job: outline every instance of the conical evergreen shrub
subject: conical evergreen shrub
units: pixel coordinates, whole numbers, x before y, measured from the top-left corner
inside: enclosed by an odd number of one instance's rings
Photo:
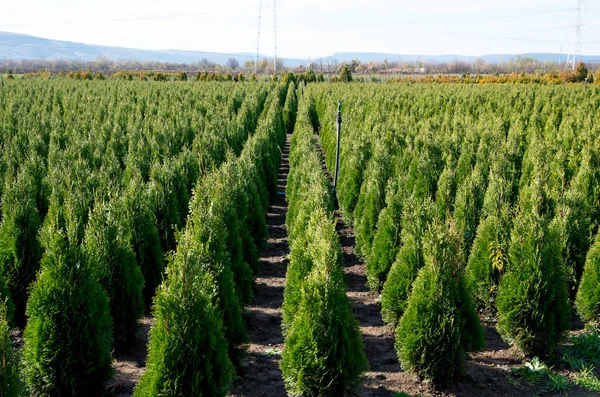
[[[296,88],[294,82],[289,82],[288,89],[285,104],[283,111],[283,123],[287,132],[290,133],[294,130],[294,126],[296,122],[297,103],[296,92]]]
[[[187,230],[180,238],[177,251],[170,259],[167,269],[167,277],[157,292],[153,309],[155,323],[151,330],[148,350],[147,369],[133,393],[137,397],[172,396],[226,396],[232,380],[232,366],[227,354],[228,348],[219,311],[212,303],[217,297],[213,295],[218,289],[217,280],[212,277],[212,254],[207,246],[197,241]]]
[[[241,315],[241,304],[235,282],[235,277],[231,263],[231,254],[228,250],[227,242],[228,236],[228,230],[223,215],[222,203],[212,200],[213,197],[222,197],[227,191],[227,186],[220,185],[210,186],[212,178],[204,178],[201,185],[197,187],[194,197],[190,204],[191,210],[186,227],[197,242],[203,245],[208,252],[211,260],[205,268],[215,280],[216,293],[213,298],[213,302],[218,309],[222,318],[225,335],[229,346],[231,358],[235,352],[235,347],[247,342],[247,335]]]
[[[10,330],[8,314],[8,306],[5,299],[0,302],[0,396],[5,397],[17,397],[24,396],[24,386],[20,374],[18,359],[18,355],[12,345],[10,337]]]
[[[25,313],[30,284],[32,283],[39,268],[42,250],[38,241],[38,233],[41,226],[41,219],[36,204],[38,190],[35,180],[25,172],[20,172],[15,179],[7,178],[2,201],[2,222],[0,226],[0,276],[4,279],[5,285],[8,289],[14,306],[14,320],[19,326],[24,327],[26,320]]]
[[[435,225],[428,235],[424,253],[426,265],[420,270],[416,279],[405,311],[396,329],[396,349],[403,369],[417,374],[423,378],[430,379],[437,383],[443,383],[464,375],[467,352],[481,349],[484,344],[483,331],[462,274],[458,239],[454,232]]]
[[[575,304],[578,312],[584,320],[596,324],[600,324],[600,238],[597,233],[593,244],[587,254],[584,272],[577,293]]]
[[[28,387],[33,395],[58,395],[62,396],[103,395],[104,385],[113,373],[111,353],[112,347],[112,326],[107,296],[95,278],[81,246],[78,206],[68,199],[63,206],[58,206],[54,200],[40,237],[45,251],[37,278],[32,285],[27,307],[28,322],[24,332],[23,364]]]
[[[543,182],[537,177],[531,186],[524,189],[521,193],[521,206],[519,214],[514,222],[509,251],[509,270],[500,281],[497,298],[498,320],[498,330],[504,339],[515,344],[528,356],[547,357],[553,353],[557,344],[569,326],[570,311],[564,265],[562,261],[561,227],[558,221],[550,222],[551,204],[545,193]]]
[[[398,251],[400,245],[402,205],[404,197],[403,190],[403,179],[393,178],[388,187],[386,202],[387,206],[380,212],[370,254],[366,265],[367,285],[373,290],[377,291],[381,289]]]
[[[131,233],[131,244],[136,256],[136,260],[143,276],[144,280],[142,292],[146,308],[150,308],[156,289],[162,281],[164,270],[164,253],[162,248],[156,221],[148,191],[138,176],[134,176],[129,182],[121,198],[125,213],[127,226]]]
[[[314,231],[306,247],[306,255],[312,259],[313,266],[305,280],[298,280],[293,282],[301,282],[300,295],[293,319],[287,318],[291,324],[285,335],[285,343],[282,356],[281,367],[288,396],[335,396],[352,395],[359,383],[361,373],[368,368],[358,324],[351,311],[341,268],[341,250],[335,229],[335,225],[321,210],[314,213],[310,222]]]
[[[412,289],[412,285],[417,276],[419,269],[425,264],[422,251],[424,235],[431,218],[434,207],[430,200],[423,201],[412,195],[405,202],[402,220],[401,246],[383,286],[381,302],[381,309],[383,320],[395,326],[403,315]]]
[[[143,300],[142,291],[144,280],[137,263],[135,254],[130,244],[131,237],[126,220],[123,205],[114,198],[110,204],[97,203],[90,217],[85,236],[84,247],[92,272],[102,287],[106,291],[110,304],[110,311],[113,322],[113,334],[115,348],[120,349],[126,348],[129,343],[134,340],[135,332],[138,328],[138,320],[143,313]]]
[[[370,254],[371,248],[379,215],[385,204],[386,189],[389,177],[391,177],[393,160],[390,139],[377,141],[373,156],[365,171],[365,180],[361,187],[360,193],[353,217],[356,240],[356,252],[361,256],[365,258]]]
[[[492,172],[484,201],[482,220],[479,225],[477,231],[465,270],[465,277],[469,286],[473,290],[477,306],[480,311],[491,313],[495,313],[496,307],[495,301],[499,282],[501,277],[508,269],[508,251],[510,240],[510,230],[512,223],[512,212],[509,207],[511,192],[511,186],[510,182]]]

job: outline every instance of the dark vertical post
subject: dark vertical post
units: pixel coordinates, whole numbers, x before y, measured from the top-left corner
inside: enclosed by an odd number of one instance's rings
[[[337,123],[337,133],[336,156],[336,161],[334,178],[334,182],[333,191],[335,195],[337,192],[337,184],[339,173],[340,146],[340,138],[342,119],[341,107],[342,103],[340,99],[338,102]]]
[[[584,84],[584,89],[587,89],[588,82],[588,78],[586,76]]]

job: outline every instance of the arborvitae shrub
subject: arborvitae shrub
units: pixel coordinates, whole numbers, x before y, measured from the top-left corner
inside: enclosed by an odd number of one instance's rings
[[[591,322],[596,324],[600,324],[600,238],[597,234],[594,242],[587,254],[584,272],[577,293],[575,304],[578,312],[585,321]]]
[[[140,179],[136,177],[130,181],[122,197],[127,226],[131,233],[131,244],[136,256],[136,260],[143,276],[144,280],[142,292],[146,308],[150,308],[156,289],[161,282],[163,277],[164,267],[164,256],[155,217],[149,197],[149,192],[144,186]]]
[[[353,217],[355,221],[354,226],[356,238],[356,250],[359,255],[363,257],[367,257],[371,251],[371,247],[379,214],[385,204],[385,191],[388,180],[391,176],[393,160],[392,159],[393,148],[390,148],[388,140],[378,142],[373,155],[365,171],[365,180],[361,187],[360,193]]]
[[[597,224],[596,212],[598,184],[597,176],[593,169],[595,166],[588,150],[584,150],[584,158],[577,173],[572,180],[570,186],[558,208],[558,212],[562,221],[565,241],[565,261],[568,269],[571,273],[569,280],[570,296],[574,298],[583,273],[587,254],[592,240],[592,233]]]
[[[26,320],[25,315],[26,305],[29,294],[29,287],[35,276],[38,269],[42,251],[38,239],[38,232],[41,225],[41,220],[36,204],[38,190],[35,182],[27,173],[21,172],[15,180],[7,179],[2,202],[2,223],[0,227],[0,276],[4,279],[7,286],[15,309],[15,320],[18,325],[24,327]]]
[[[217,282],[212,276],[212,255],[207,246],[198,242],[191,233],[185,231],[179,242],[177,252],[171,257],[167,270],[168,276],[157,292],[153,310],[155,323],[151,330],[148,349],[147,370],[133,393],[135,397],[172,396],[226,396],[232,380],[232,366],[227,354],[228,349],[219,312],[211,302],[217,298],[213,294],[218,289]]]
[[[403,197],[402,185],[401,180],[394,179],[392,183],[388,188],[386,201],[387,205],[380,213],[376,231],[374,237],[371,251],[366,266],[367,283],[370,289],[378,291],[380,290],[395,259],[400,245],[401,227],[401,220]]]
[[[558,342],[569,327],[570,309],[568,303],[568,296],[564,265],[562,261],[562,248],[559,222],[550,222],[548,208],[549,204],[541,183],[536,179],[533,187],[527,187],[521,194],[521,210],[514,222],[509,251],[509,270],[500,281],[497,298],[498,320],[498,330],[505,340],[515,344],[528,356],[547,357],[553,353]]]
[[[58,395],[62,396],[103,395],[104,384],[112,376],[112,327],[107,296],[93,275],[77,235],[76,219],[72,219],[72,214],[63,222],[57,212],[68,211],[64,208],[53,209],[49,213],[50,220],[42,231],[42,242],[45,250],[41,265],[41,270],[32,286],[27,306],[28,323],[24,333],[25,344],[23,350],[24,371],[29,388],[33,395]]]
[[[291,396],[332,396],[353,395],[359,383],[361,373],[367,369],[368,365],[363,349],[362,340],[358,325],[351,311],[341,268],[341,250],[335,229],[335,224],[322,211],[314,213],[311,222],[315,228],[306,247],[307,255],[313,260],[313,267],[305,280],[299,280],[302,285],[295,313],[287,332],[282,356],[281,367],[287,392]]]
[[[243,344],[247,341],[247,335],[241,315],[241,306],[231,265],[231,256],[227,246],[228,231],[222,215],[222,209],[218,208],[220,204],[211,200],[212,197],[219,197],[218,189],[225,192],[228,186],[205,186],[212,180],[205,178],[197,189],[191,203],[190,216],[186,227],[198,243],[203,245],[208,252],[211,260],[205,268],[215,280],[215,294],[212,301],[218,309],[223,321],[224,332],[229,345],[231,358],[236,346]]]
[[[462,237],[462,252],[466,262],[473,242],[474,241],[486,190],[485,181],[480,170],[476,167],[470,175],[458,189],[454,205],[454,217],[458,231]]]
[[[163,250],[166,252],[176,249],[175,230],[182,227],[184,219],[188,212],[187,205],[189,201],[187,189],[187,179],[185,175],[184,165],[176,157],[165,159],[162,164],[156,163],[151,172],[151,178],[150,185],[152,201],[155,211],[159,233]]]
[[[249,264],[244,259],[244,250],[241,235],[241,229],[246,227],[245,217],[247,213],[248,203],[242,182],[238,176],[241,170],[230,160],[222,165],[219,169],[212,174],[206,176],[203,185],[207,190],[208,199],[211,203],[211,211],[215,222],[222,222],[226,234],[225,248],[229,255],[230,265],[234,278],[237,292],[242,305],[250,303],[253,289],[253,274]]]
[[[294,126],[296,121],[297,103],[296,94],[296,88],[294,83],[290,82],[288,89],[287,95],[283,112],[283,123],[287,132],[290,133],[294,130]]]
[[[5,397],[17,397],[24,396],[23,384],[20,375],[18,359],[18,355],[12,345],[10,337],[10,330],[7,303],[4,299],[0,303],[0,396]]]
[[[144,279],[137,263],[135,254],[130,244],[131,237],[121,204],[116,202],[114,198],[112,204],[97,203],[87,225],[85,240],[85,251],[93,273],[96,278],[107,293],[110,304],[110,311],[113,322],[113,334],[116,349],[125,349],[135,336],[135,332],[138,328],[138,320],[144,312],[142,290]]]
[[[496,306],[495,301],[498,285],[501,277],[508,269],[508,251],[510,240],[511,219],[513,215],[509,205],[511,193],[511,183],[492,172],[486,194],[482,213],[483,219],[479,224],[467,264],[465,272],[465,277],[469,286],[474,291],[475,301],[479,310],[489,313],[495,313]]]
[[[382,316],[385,322],[396,326],[405,310],[412,289],[412,285],[420,269],[424,264],[422,249],[422,240],[433,211],[433,204],[429,200],[424,202],[413,195],[406,199],[402,219],[401,244],[397,255],[383,286],[382,295]]]
[[[416,373],[421,377],[441,383],[464,375],[467,352],[484,348],[483,330],[462,275],[458,240],[453,231],[449,232],[441,227],[434,227],[429,234],[424,254],[426,265],[419,272],[413,286],[406,310],[400,321],[396,330],[396,349],[403,369]]]
[[[444,218],[452,212],[454,203],[456,190],[455,179],[455,174],[453,170],[447,166],[441,174],[437,184],[436,197],[436,204],[439,218]]]
[[[355,223],[354,214],[364,178],[365,169],[371,157],[372,149],[367,134],[360,134],[355,141],[350,143],[347,150],[355,155],[345,157],[343,149],[341,155],[341,163],[340,167],[342,171],[338,184],[339,188],[339,205],[343,212],[345,219]]]

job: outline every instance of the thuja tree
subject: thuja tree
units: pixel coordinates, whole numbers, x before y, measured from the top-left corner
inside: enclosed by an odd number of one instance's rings
[[[367,258],[370,253],[379,214],[385,205],[386,189],[387,183],[392,174],[393,156],[394,151],[391,136],[377,141],[373,155],[365,171],[365,179],[361,187],[359,198],[353,215],[356,238],[356,251],[363,257]]]
[[[20,327],[25,325],[25,310],[31,282],[35,279],[35,275],[38,269],[42,250],[37,238],[41,222],[40,215],[36,205],[38,190],[34,179],[26,172],[20,172],[16,178],[7,178],[2,201],[2,222],[0,226],[0,274],[9,290],[15,309],[15,321]]]
[[[578,312],[585,321],[591,322],[597,325],[600,324],[600,237],[596,235],[594,242],[587,254],[583,275],[577,293],[575,304]]]
[[[400,178],[393,178],[388,187],[386,202],[387,206],[380,212],[370,254],[366,266],[367,283],[370,289],[377,291],[381,289],[389,271],[395,259],[401,243],[401,222],[402,208],[404,196],[403,184],[404,180]]]
[[[510,233],[512,217],[512,212],[510,208],[511,182],[496,173],[492,172],[484,201],[482,220],[478,227],[465,272],[467,282],[474,292],[475,300],[479,310],[490,313],[495,313],[495,299],[500,278],[507,271],[508,263],[508,250],[510,239]]]
[[[382,317],[385,322],[396,326],[405,311],[412,289],[413,283],[417,276],[419,270],[424,266],[423,247],[423,239],[428,226],[431,221],[434,208],[432,201],[428,199],[423,200],[412,194],[405,202],[402,219],[402,227],[400,247],[397,255],[383,286],[382,295]]]
[[[286,389],[290,396],[331,396],[352,395],[360,381],[360,375],[368,366],[357,321],[352,314],[347,296],[341,265],[341,250],[334,224],[322,209],[312,214],[311,220],[314,230],[306,247],[307,255],[311,257],[313,266],[305,280],[297,280],[302,283],[301,294],[293,320],[286,334],[281,366]]]
[[[232,366],[227,354],[228,348],[219,311],[212,303],[215,299],[214,293],[218,288],[210,270],[212,260],[210,251],[206,245],[198,242],[187,229],[180,238],[177,251],[170,259],[167,269],[167,278],[158,289],[153,310],[155,322],[151,330],[148,350],[147,369],[134,392],[135,397],[172,396],[226,396],[232,380]]]
[[[151,202],[149,191],[142,182],[140,177],[136,174],[130,180],[121,198],[126,222],[131,234],[131,244],[144,279],[142,292],[146,308],[150,307],[157,287],[162,281],[164,269],[164,252],[161,245],[156,219]]]
[[[67,396],[90,395],[102,395],[105,382],[112,376],[112,326],[107,296],[94,276],[82,247],[79,232],[80,215],[72,200],[68,198],[62,206],[53,201],[41,237],[44,253],[41,264],[41,270],[32,286],[27,306],[28,323],[24,333],[25,344],[23,350],[24,371],[30,391],[35,395],[45,394]]]
[[[223,208],[219,208],[222,204],[217,202],[213,203],[212,198],[222,197],[227,190],[225,185],[208,186],[214,179],[205,177],[198,187],[190,204],[191,208],[186,227],[198,243],[203,245],[208,252],[211,260],[203,267],[215,280],[213,301],[222,319],[225,335],[229,345],[230,358],[235,352],[235,347],[248,341],[241,313],[241,305],[235,282],[235,277],[232,269],[231,254],[227,249],[228,227],[223,216]]]
[[[283,122],[287,132],[290,133],[294,130],[294,126],[296,121],[297,103],[296,91],[296,87],[294,83],[290,81],[288,88],[288,90],[284,108],[283,111]]]
[[[570,311],[568,303],[567,285],[562,255],[560,223],[551,221],[550,201],[545,192],[543,183],[538,177],[521,193],[520,212],[514,222],[509,251],[509,271],[500,281],[497,298],[498,320],[498,330],[505,340],[515,344],[528,356],[546,357],[553,353],[556,345],[568,328]]]
[[[138,325],[137,321],[143,312],[143,304],[142,289],[144,281],[133,250],[130,244],[131,236],[126,220],[122,203],[115,198],[111,203],[97,203],[90,217],[85,234],[84,247],[92,272],[108,295],[113,323],[113,332],[116,349],[121,349],[126,347],[134,338]]]
[[[420,270],[414,284],[405,312],[396,329],[396,350],[403,368],[425,378],[441,383],[464,375],[467,352],[482,349],[484,344],[483,331],[468,289],[463,277],[459,239],[454,231],[438,225],[428,232],[424,253],[426,265]]]
[[[15,397],[24,396],[24,386],[20,376],[18,357],[17,353],[13,347],[10,337],[10,328],[9,323],[7,302],[3,299],[0,303],[0,395],[4,397]]]
[[[574,298],[583,273],[586,258],[592,239],[592,232],[597,228],[598,210],[598,183],[600,179],[595,164],[598,164],[598,158],[589,150],[584,147],[583,158],[577,173],[571,181],[569,189],[559,203],[558,210],[559,217],[562,222],[564,237],[566,243],[565,252],[565,260],[567,267],[572,274],[569,278],[570,295]]]

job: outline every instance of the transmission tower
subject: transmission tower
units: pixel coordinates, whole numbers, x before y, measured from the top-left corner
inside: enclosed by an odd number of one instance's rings
[[[274,0],[274,51],[274,74],[277,74],[277,0]]]
[[[581,60],[582,50],[581,32],[583,24],[582,21],[583,14],[583,10],[586,4],[586,0],[577,0],[577,18],[573,26],[575,27],[575,47],[574,52],[567,57],[567,64],[566,62],[567,69],[575,70],[577,62],[577,59]]]
[[[262,0],[260,0],[259,5],[258,25],[257,46],[255,62],[254,73],[257,74],[259,55],[260,36],[261,24],[262,4]]]

